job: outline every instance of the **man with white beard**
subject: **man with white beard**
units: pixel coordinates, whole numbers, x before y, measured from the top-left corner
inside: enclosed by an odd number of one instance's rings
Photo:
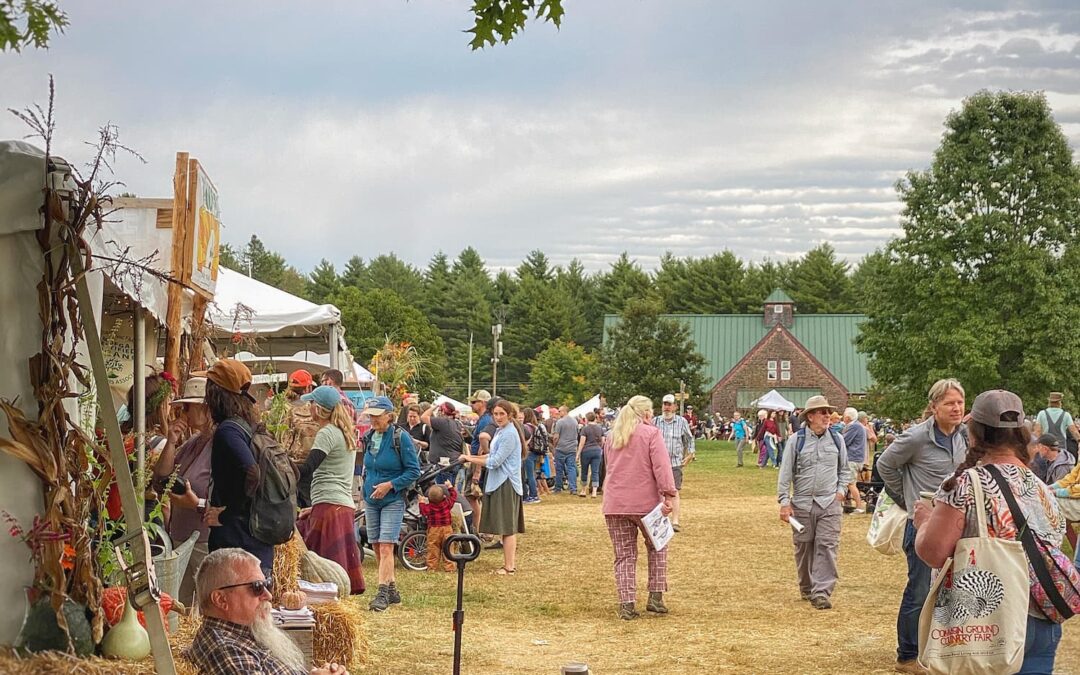
[[[308,671],[304,666],[304,655],[283,630],[274,625],[270,612],[271,606],[270,582],[264,576],[257,557],[239,548],[226,548],[213,551],[204,559],[196,574],[196,603],[202,618],[202,623],[186,656],[204,675],[247,675],[254,672],[269,675],[338,675],[349,675],[344,667],[333,662]]]

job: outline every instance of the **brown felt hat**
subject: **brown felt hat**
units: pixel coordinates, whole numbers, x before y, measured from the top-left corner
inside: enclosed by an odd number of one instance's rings
[[[821,395],[810,396],[803,408],[804,413],[819,409],[835,410],[835,407],[829,404],[826,397]]]
[[[1054,403],[1060,403],[1063,398],[1063,394],[1060,392],[1051,392],[1049,395],[1049,402]]]
[[[254,402],[254,397],[247,391],[252,382],[252,375],[248,367],[243,363],[234,359],[220,359],[212,365],[210,369],[192,374],[198,376],[204,376],[209,380],[229,392],[235,394],[242,394]]]

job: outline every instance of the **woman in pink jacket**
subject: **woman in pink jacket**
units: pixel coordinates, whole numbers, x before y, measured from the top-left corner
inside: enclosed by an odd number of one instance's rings
[[[649,597],[646,609],[659,614],[668,613],[662,595],[667,589],[667,548],[656,551],[642,528],[641,518],[661,503],[664,515],[671,513],[671,499],[677,494],[670,459],[659,429],[651,424],[653,413],[653,402],[645,396],[633,396],[620,411],[605,442],[604,448],[606,473],[603,489],[603,511],[614,550],[614,568],[616,585],[620,603],[619,616],[626,621],[640,616],[635,607],[636,589],[637,533],[641,530],[648,551]]]

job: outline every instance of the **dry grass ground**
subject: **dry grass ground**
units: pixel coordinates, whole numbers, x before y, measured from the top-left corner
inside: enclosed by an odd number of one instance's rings
[[[703,443],[684,485],[684,528],[672,543],[667,601],[672,613],[664,617],[649,615],[628,623],[617,619],[610,544],[600,511],[600,501],[560,495],[526,509],[527,534],[522,536],[516,577],[493,576],[502,561],[500,552],[486,552],[466,571],[463,673],[558,673],[561,664],[583,661],[597,674],[656,672],[677,673],[888,673],[895,658],[895,615],[906,574],[903,558],[882,556],[868,547],[864,541],[869,515],[846,515],[839,562],[841,579],[831,611],[815,611],[797,597],[790,531],[778,521],[775,500],[775,469],[735,468],[731,443]],[[450,673],[453,649],[451,618],[455,600],[454,575],[407,572],[399,568],[398,579],[405,603],[368,619],[372,659],[365,673]],[[1069,622],[1058,655],[1058,673],[1080,673],[1080,618]],[[645,558],[641,553],[638,580],[642,608],[646,597]],[[368,580],[375,570],[366,562]]]

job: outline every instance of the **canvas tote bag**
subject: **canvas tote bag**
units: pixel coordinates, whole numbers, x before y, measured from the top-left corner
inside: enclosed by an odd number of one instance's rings
[[[895,555],[901,553],[903,549],[903,539],[908,518],[906,510],[897,505],[886,493],[882,492],[879,496],[866,537],[867,543],[878,552],[887,555]]]
[[[1060,512],[1067,521],[1073,522],[1080,521],[1080,498],[1066,498],[1058,497],[1057,500]]]
[[[973,489],[979,536],[959,539],[953,557],[947,560],[932,582],[930,591],[921,613],[919,627],[920,663],[933,674],[970,675],[1001,675],[1019,672],[1023,662],[1029,594],[1028,564],[1021,542],[988,537],[984,495],[978,473],[974,468],[966,471]]]

